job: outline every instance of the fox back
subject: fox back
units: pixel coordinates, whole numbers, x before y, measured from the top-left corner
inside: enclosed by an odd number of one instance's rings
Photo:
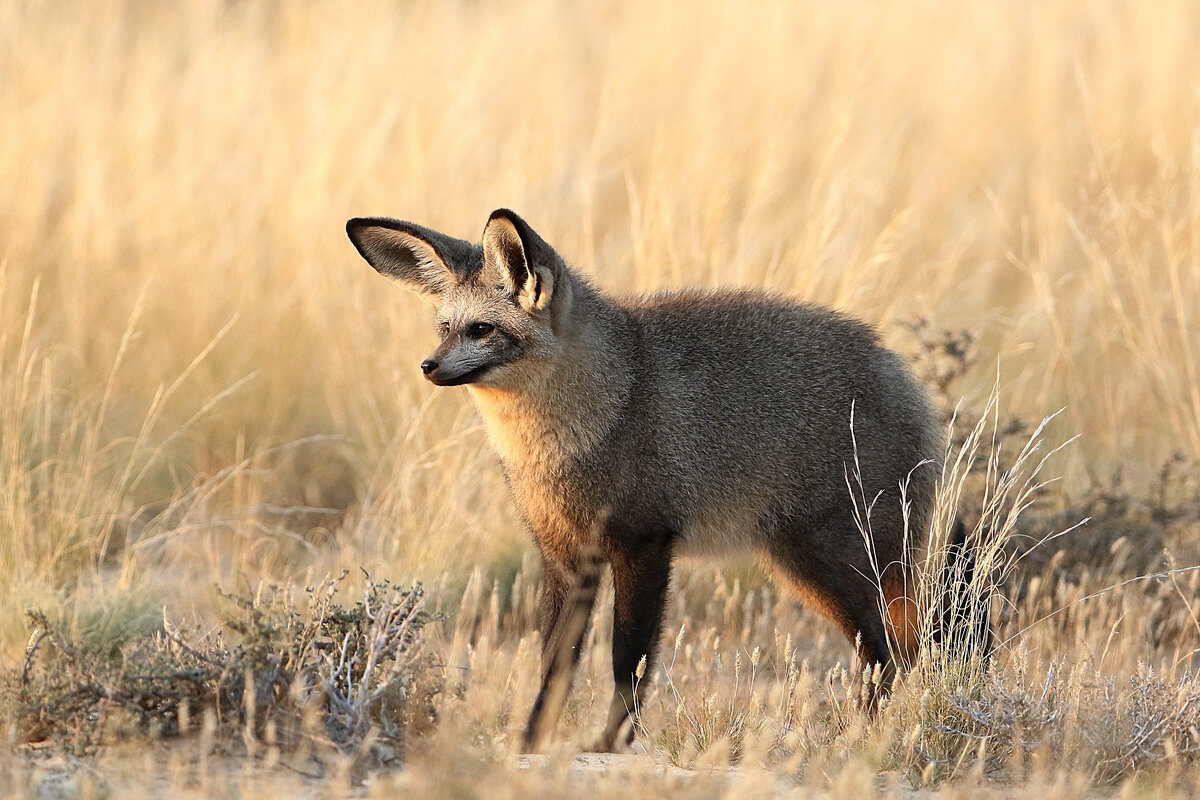
[[[894,651],[911,645],[912,609],[898,587],[907,584],[905,548],[919,544],[930,519],[944,438],[932,404],[901,358],[881,345],[872,327],[830,309],[751,291],[686,291],[623,299],[608,296],[575,271],[518,215],[503,209],[491,215],[479,246],[390,218],[356,219],[347,224],[349,235],[369,264],[434,302],[441,343],[420,366],[431,383],[469,387],[501,460],[515,500],[543,556],[543,622],[545,683],[526,732],[526,746],[538,748],[557,716],[552,665],[577,652],[583,628],[562,622],[594,557],[611,564],[615,588],[613,661],[617,687],[601,746],[610,750],[632,735],[628,717],[637,700],[629,676],[643,657],[653,660],[672,561],[676,553],[753,553],[775,568],[783,583],[859,642],[863,659],[884,664],[890,682]],[[880,613],[880,582],[887,602]]]

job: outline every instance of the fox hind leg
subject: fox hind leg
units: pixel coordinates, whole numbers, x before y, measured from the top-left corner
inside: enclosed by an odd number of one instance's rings
[[[821,614],[834,623],[856,647],[855,655],[861,670],[880,668],[879,682],[864,692],[868,709],[874,709],[880,696],[889,693],[896,674],[896,667],[892,648],[889,644],[888,626],[881,611],[879,588],[868,577],[872,572],[859,536],[857,540],[842,539],[850,547],[862,549],[861,559],[857,551],[836,553],[837,559],[822,559],[811,550],[801,553],[798,548],[774,548],[767,553],[767,561],[777,579],[796,595],[806,607]],[[797,537],[788,543],[802,541]]]

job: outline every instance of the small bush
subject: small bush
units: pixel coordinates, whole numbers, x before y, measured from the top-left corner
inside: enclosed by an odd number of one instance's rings
[[[34,628],[23,668],[7,675],[8,713],[21,740],[49,739],[73,752],[90,752],[99,745],[139,735],[172,736],[188,731],[190,720],[206,717],[206,725],[230,735],[216,738],[252,749],[260,742],[292,749],[303,742],[351,750],[369,741],[385,759],[401,752],[404,732],[432,719],[432,697],[438,689],[428,674],[423,631],[428,620],[421,585],[403,589],[367,577],[361,598],[347,608],[334,601],[345,574],[305,590],[303,605],[298,607],[291,587],[261,587],[251,596],[222,593],[226,606],[214,631],[178,626],[166,619],[156,633],[132,637],[115,650],[94,649],[41,611],[28,612]]]

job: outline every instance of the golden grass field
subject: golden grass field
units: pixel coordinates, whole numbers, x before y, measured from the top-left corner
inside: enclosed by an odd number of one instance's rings
[[[1132,797],[1200,792],[1200,581],[1200,373],[1200,4],[1193,2],[719,2],[260,2],[103,0],[65,4],[12,0],[0,4],[0,601],[0,666],[20,674],[36,608],[77,639],[114,647],[162,630],[164,620],[214,626],[223,608],[217,588],[253,594],[269,584],[312,585],[347,568],[347,603],[363,589],[362,569],[401,584],[422,580],[432,612],[425,654],[442,683],[435,723],[413,724],[403,761],[363,770],[361,752],[299,759],[249,725],[229,743],[199,722],[179,737],[113,734],[82,750],[37,742],[10,708],[0,778],[3,796],[381,795],[524,797],[534,795],[757,797],[763,794]],[[964,517],[997,520],[1012,546],[1095,520],[1021,562],[996,601],[1004,647],[990,675],[972,688],[915,673],[876,721],[852,712],[833,668],[852,650],[835,629],[777,594],[753,563],[694,565],[681,572],[646,712],[642,754],[606,761],[572,762],[607,708],[606,628],[598,618],[560,735],[562,751],[531,763],[515,759],[512,746],[536,687],[535,557],[465,391],[429,387],[416,366],[435,343],[428,307],[371,271],[344,236],[346,218],[396,215],[472,240],[497,206],[514,207],[573,263],[615,293],[698,285],[764,287],[828,304],[875,323],[974,424],[997,387],[994,421],[1024,420],[997,454],[986,427],[980,453],[1008,466],[1039,421],[1057,412],[1028,466],[1069,439],[1036,475],[959,477]],[[1020,522],[1009,519],[1027,479],[1047,481]],[[973,336],[969,360],[953,358],[959,332]]]

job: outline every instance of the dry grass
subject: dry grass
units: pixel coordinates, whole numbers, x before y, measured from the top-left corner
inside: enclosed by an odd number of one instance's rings
[[[0,661],[19,669],[28,635],[23,610],[40,606],[73,633],[115,643],[154,633],[163,618],[213,625],[224,588],[274,581],[314,585],[346,568],[428,587],[430,605],[449,616],[432,644],[449,681],[437,725],[404,772],[374,775],[377,787],[469,796],[478,780],[515,797],[591,781],[593,793],[752,794],[800,785],[840,795],[942,780],[940,792],[1083,796],[1113,782],[1152,792],[1195,781],[1196,648],[1200,645],[1200,550],[1200,131],[1200,7],[1190,2],[888,2],[867,4],[674,2],[346,3],[94,2],[70,7],[16,0],[0,10],[0,469]],[[945,515],[958,504],[990,551],[1004,649],[989,676],[918,671],[874,725],[850,712],[840,677],[826,677],[850,649],[830,627],[779,599],[752,564],[684,570],[668,630],[687,629],[652,681],[643,724],[659,759],[703,774],[639,774],[620,784],[571,772],[563,755],[534,770],[513,765],[508,746],[534,691],[536,568],[464,392],[430,390],[414,367],[432,343],[426,309],[362,265],[341,230],[353,214],[392,214],[473,238],[494,206],[515,207],[572,260],[616,292],[690,285],[763,286],[832,304],[878,323],[891,343],[927,358],[923,369],[949,409],[964,395],[960,431],[985,430],[946,477]],[[40,766],[27,747],[8,754],[0,791],[20,796],[48,774],[67,774],[78,791],[315,792],[322,788],[245,758],[211,769],[210,741],[113,747],[89,762]],[[599,619],[564,724],[565,741],[584,742],[607,703],[606,629]],[[1047,448],[1021,456],[1031,424],[1064,408],[1037,437],[1054,444],[1081,436],[1028,479]],[[1032,551],[1026,546],[1086,518],[1091,526]],[[702,769],[741,758],[736,778]]]

